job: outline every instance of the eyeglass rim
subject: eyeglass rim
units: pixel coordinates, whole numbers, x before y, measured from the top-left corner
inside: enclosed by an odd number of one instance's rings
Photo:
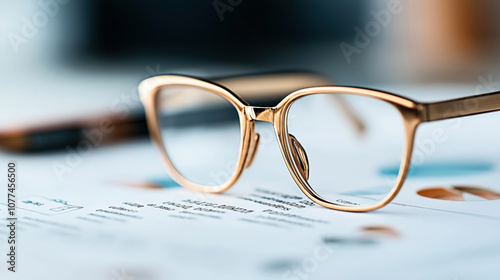
[[[277,106],[278,110],[277,122],[281,127],[275,126],[275,130],[283,157],[292,177],[299,187],[307,197],[316,203],[327,208],[344,211],[353,212],[366,212],[381,208],[391,202],[396,196],[401,189],[407,176],[410,167],[415,135],[417,127],[421,123],[418,108],[418,103],[406,98],[386,92],[371,89],[337,86],[328,86],[324,87],[312,87],[296,91],[290,94]],[[395,183],[391,190],[385,197],[377,203],[367,206],[345,206],[325,198],[318,194],[300,174],[290,152],[288,126],[288,114],[290,109],[294,102],[304,97],[317,94],[348,94],[369,97],[377,99],[386,102],[394,107],[400,113],[405,133],[405,143],[404,147],[398,175]]]
[[[152,142],[160,152],[162,164],[171,178],[182,186],[195,191],[210,193],[220,193],[225,191],[235,184],[241,175],[244,169],[244,164],[248,159],[248,151],[250,143],[250,137],[254,132],[254,127],[245,120],[245,114],[244,109],[248,104],[241,97],[227,89],[217,84],[192,77],[176,75],[163,75],[153,77],[145,80],[139,84],[139,92],[141,100],[145,107],[147,123]],[[218,95],[231,103],[235,108],[238,113],[241,133],[239,153],[235,169],[227,181],[219,185],[213,186],[209,186],[193,182],[185,177],[179,172],[170,158],[164,144],[160,129],[160,125],[158,117],[158,110],[156,101],[161,90],[164,86],[192,86],[197,87]]]

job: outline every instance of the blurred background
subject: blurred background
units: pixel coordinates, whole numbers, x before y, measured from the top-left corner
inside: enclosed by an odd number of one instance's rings
[[[444,85],[450,87],[465,84],[470,86],[456,95],[473,94],[479,84],[486,92],[499,87],[500,77],[500,26],[499,22],[500,2],[491,0],[432,0],[322,1],[318,0],[306,1],[290,0],[280,1],[216,0],[198,1],[118,0],[34,0],[14,1],[0,0],[0,97],[0,124],[2,128],[37,122],[50,122],[55,120],[79,118],[91,115],[141,110],[137,95],[137,85],[143,78],[162,73],[181,73],[208,77],[216,75],[253,73],[263,71],[286,70],[306,70],[318,72],[343,85],[372,87],[392,91],[403,89],[408,85]],[[397,93],[420,99],[434,99],[424,93],[409,90]]]

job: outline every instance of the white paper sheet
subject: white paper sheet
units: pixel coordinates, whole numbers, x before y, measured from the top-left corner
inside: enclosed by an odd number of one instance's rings
[[[461,126],[461,131],[449,130],[450,141],[436,146],[423,165],[434,162],[467,162],[474,160],[490,163],[492,170],[461,176],[411,176],[394,202],[379,210],[368,213],[349,213],[331,210],[313,204],[302,194],[289,175],[269,127],[258,127],[264,140],[255,161],[235,186],[226,193],[217,195],[197,193],[183,189],[168,181],[153,146],[146,141],[97,148],[79,158],[67,151],[39,156],[2,154],[2,167],[11,159],[17,161],[19,184],[17,189],[18,243],[16,273],[7,272],[7,227],[0,228],[0,279],[302,279],[497,279],[500,256],[500,200],[450,201],[421,197],[415,193],[425,187],[465,184],[483,186],[500,192],[500,161],[495,149],[498,132],[485,135],[483,128],[498,120],[498,116],[476,120],[481,126],[467,120]],[[453,124],[444,122],[420,129],[418,137],[423,139],[437,127],[448,128]],[[139,188],[147,182],[167,185],[162,189]],[[61,175],[53,167],[63,163],[70,168]],[[7,207],[0,204],[1,217],[6,217]],[[366,231],[366,227],[386,229],[381,232]],[[475,137],[460,137],[461,132]]]

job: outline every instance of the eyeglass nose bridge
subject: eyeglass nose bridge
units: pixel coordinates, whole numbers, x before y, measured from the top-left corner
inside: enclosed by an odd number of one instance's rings
[[[250,106],[246,106],[245,109],[245,113],[247,117],[248,117],[250,121],[262,121],[269,122],[273,124],[274,124],[274,116],[276,109],[277,108],[271,107],[262,107]]]

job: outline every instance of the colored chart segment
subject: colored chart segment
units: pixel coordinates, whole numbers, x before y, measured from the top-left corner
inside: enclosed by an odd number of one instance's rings
[[[425,188],[418,191],[417,192],[418,195],[429,198],[436,199],[454,201],[476,201],[495,200],[500,199],[500,192],[499,192],[485,188],[473,186],[455,185],[456,186],[442,187],[435,187]]]

